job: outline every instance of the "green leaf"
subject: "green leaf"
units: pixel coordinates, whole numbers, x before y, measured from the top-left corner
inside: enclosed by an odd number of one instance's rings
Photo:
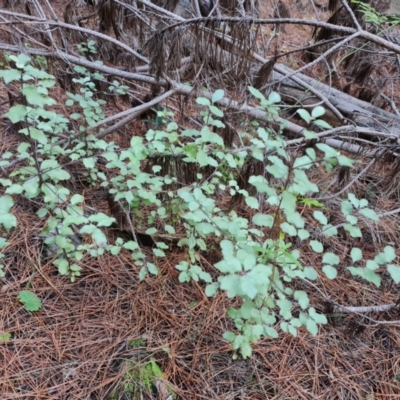
[[[229,342],[233,342],[235,340],[236,336],[236,334],[232,332],[228,331],[224,333],[223,336],[224,339]]]
[[[225,124],[219,120],[212,120],[214,121],[210,121],[209,124],[210,125],[214,126],[218,128],[225,128]]]
[[[352,213],[353,212],[353,208],[352,203],[347,200],[343,200],[341,204],[341,211],[344,215],[348,215]]]
[[[359,208],[360,206],[360,200],[358,199],[357,198],[355,194],[353,193],[349,193],[348,196],[348,198],[352,204],[355,208]]]
[[[322,225],[326,225],[328,222],[327,217],[320,211],[314,211],[313,215],[316,220],[319,221]]]
[[[161,249],[165,249],[165,250],[169,249],[169,246],[163,242],[156,242],[157,247]]]
[[[212,97],[212,102],[214,103],[220,101],[224,96],[224,90],[220,89],[219,89],[215,91]]]
[[[304,121],[309,124],[311,121],[311,116],[307,110],[303,109],[298,109],[297,112]]]
[[[224,115],[222,111],[218,108],[216,106],[210,105],[212,106],[209,106],[210,111],[215,115],[218,117],[223,117]]]
[[[225,291],[227,292],[227,296],[228,298],[232,298],[236,296],[238,292],[239,278],[236,274],[228,274],[230,275],[223,276],[218,278],[218,279],[220,283],[220,289]]]
[[[307,330],[314,336],[316,336],[318,333],[318,327],[314,320],[310,318],[310,319],[307,320],[306,325]]]
[[[278,333],[274,328],[270,327],[266,326],[268,327],[264,327],[264,333],[267,337],[276,338],[274,339],[278,338]]]
[[[346,219],[351,225],[356,225],[358,221],[358,218],[356,216],[352,215],[348,215],[347,214]],[[355,206],[356,208],[358,207],[356,206]],[[358,200],[357,201],[358,203]]]
[[[321,324],[327,324],[327,319],[325,315],[317,313],[315,309],[312,307],[311,307],[308,312],[309,312],[309,315],[316,323]]]
[[[324,249],[323,250],[323,246],[321,242],[315,240],[311,240],[310,242],[310,246],[314,252],[318,253],[322,253]]]
[[[22,73],[20,70],[12,69],[7,69],[9,70],[4,70],[0,71],[0,77],[4,79],[4,82],[6,85],[13,81],[17,80],[18,82],[21,78]]]
[[[62,275],[68,275],[69,271],[69,263],[67,260],[63,259],[58,259],[53,262],[55,266],[57,266],[59,274]]]
[[[339,257],[335,254],[330,252],[328,252],[324,254],[323,258],[323,262],[327,264],[334,265],[338,265],[340,261]]]
[[[56,165],[50,165],[50,162],[54,162],[56,160],[46,160],[42,162],[41,168],[48,177],[57,182],[57,181],[62,180],[69,180],[71,177],[69,173],[58,166],[55,166],[59,164],[57,162]]]
[[[308,239],[310,237],[310,233],[307,230],[303,229],[299,229],[298,232],[298,237],[302,240]]]
[[[335,279],[337,275],[337,271],[336,268],[330,265],[324,265],[322,269],[327,278],[333,280],[331,279]]]
[[[276,302],[280,310],[279,314],[284,318],[288,320],[289,319],[292,317],[291,311],[292,307],[292,303],[289,300],[285,299],[280,299]]]
[[[246,341],[245,343],[244,341],[240,347],[240,352],[244,360],[252,355],[252,348],[250,344]]]
[[[384,251],[380,253],[376,256],[374,260],[379,264],[382,265],[392,262],[396,257],[396,254],[394,248],[391,246],[386,246],[384,249]]]
[[[0,214],[5,214],[9,212],[13,205],[14,204],[13,199],[10,195],[5,195],[0,197]]]
[[[51,105],[55,104],[55,100],[41,94],[38,89],[32,84],[24,84],[22,90],[21,90],[26,99],[29,104],[42,108],[46,105]]]
[[[82,195],[78,194],[74,194],[71,198],[70,201],[71,205],[75,205],[83,202],[84,201],[84,197]]]
[[[364,199],[366,198],[361,198],[363,199],[360,199],[360,203],[359,207],[360,209],[363,208],[367,207],[369,203],[368,200]]]
[[[281,95],[280,97],[279,93],[275,92],[271,92],[269,95],[268,100],[269,102],[274,103],[279,103],[281,100]]]
[[[250,196],[245,198],[245,201],[248,206],[254,209],[259,209],[259,203],[257,198]]]
[[[38,142],[43,145],[48,143],[48,138],[44,132],[43,131],[36,128],[31,127],[29,128],[21,129],[20,132],[25,134]]]
[[[214,264],[214,267],[218,269],[218,271],[222,272],[223,273],[238,272],[242,270],[242,266],[240,262],[240,260],[231,256],[230,257],[226,257],[226,259],[218,262]]]
[[[75,263],[70,265],[70,270],[74,272],[78,272],[82,270],[82,268],[77,264]]]
[[[322,128],[329,129],[333,128],[332,127],[330,124],[323,120],[318,119],[318,120],[313,121],[314,124]]]
[[[176,232],[174,227],[170,225],[167,225],[167,223],[164,227],[165,231],[170,234],[175,234]]]
[[[111,225],[116,221],[115,218],[110,217],[105,214],[101,212],[98,213],[93,215],[92,215],[88,218],[90,222],[94,222],[98,224],[96,225],[99,227],[105,226],[107,227]]]
[[[253,87],[249,86],[248,89],[251,94],[255,97],[261,100],[265,100],[265,96],[258,90]]]
[[[313,164],[309,157],[309,156],[304,155],[306,156],[303,156],[296,158],[293,165],[293,169],[297,169],[295,168],[302,169],[306,169],[310,168]]]
[[[41,301],[36,294],[30,291],[21,291],[18,296],[19,301],[24,304],[26,310],[29,311],[37,311],[41,308],[42,304]]]
[[[353,262],[356,262],[362,259],[362,250],[358,248],[352,248],[350,255],[351,257]]]
[[[304,220],[299,212],[295,211],[291,213],[287,213],[286,210],[285,211],[287,218],[287,222],[291,223],[292,224],[297,228],[301,228],[300,229],[304,228],[305,223]]]
[[[27,157],[28,155],[27,150],[32,146],[28,143],[20,143],[17,150],[21,157]]]
[[[324,226],[322,230],[323,234],[327,236],[336,236],[338,232],[336,227],[330,224],[327,224],[329,225]]]
[[[0,343],[2,343],[10,341],[12,335],[10,334],[12,333],[2,333],[4,334],[0,334]]]
[[[142,281],[146,278],[147,274],[147,269],[144,267],[142,267],[139,273],[139,280]]]
[[[18,54],[18,56],[10,56],[10,60],[11,58],[16,64],[17,68],[24,68],[24,66],[27,70],[30,66],[26,66],[31,62],[31,57],[25,54],[21,53],[22,54]],[[41,71],[35,70],[37,74],[40,72],[42,72],[47,75],[44,71]]]
[[[349,224],[346,224],[342,227],[347,231],[348,231],[353,238],[362,237],[362,234],[360,228]]]
[[[253,299],[255,298],[258,293],[257,283],[253,277],[249,275],[245,275],[240,278],[240,283],[241,295],[243,294],[247,296],[248,298]]]
[[[4,115],[10,119],[13,124],[18,123],[16,122],[24,121],[26,116],[28,112],[28,108],[24,105],[19,104],[10,108],[8,112]]]
[[[157,266],[152,263],[149,263],[148,261],[147,266],[148,270],[151,274],[156,275],[160,272],[159,271],[157,267]]]
[[[246,251],[240,248],[237,252],[237,256],[240,261],[243,265],[245,271],[250,271],[256,266],[257,262],[257,261],[256,257],[254,253],[251,253],[251,250]]]
[[[355,161],[347,157],[342,155],[338,155],[337,158],[338,161],[340,165],[344,166],[353,167]]]
[[[214,225],[211,224],[206,222],[201,222],[195,225],[195,227],[196,231],[204,235],[208,235],[215,232],[215,228]]]
[[[242,335],[236,335],[235,339],[232,346],[234,350],[239,349],[243,342],[246,341],[246,337]]]
[[[259,213],[256,213],[252,218],[252,222],[256,225],[270,228],[272,227],[274,222],[274,218],[270,215],[263,214]]]
[[[396,265],[390,264],[389,266],[388,264],[387,270],[389,273],[394,282],[397,284],[400,282],[400,267]]]
[[[292,216],[296,211],[297,203],[297,199],[295,195],[287,191],[282,192],[282,197],[281,206],[287,216]],[[302,228],[302,227],[303,226],[299,227]]]
[[[319,191],[318,186],[310,181],[304,170],[296,169],[294,171],[294,182],[291,187],[291,191],[297,194],[303,195],[307,195],[307,193],[312,192],[316,193]]]
[[[276,179],[285,179],[288,175],[289,170],[287,166],[283,163],[282,159],[276,156],[270,156],[269,155],[268,160],[271,164],[266,167],[267,171],[271,173]]]
[[[255,338],[251,340],[259,340],[264,331],[264,327],[261,325],[257,324],[252,327],[252,337]]]
[[[129,241],[125,243],[124,242],[123,247],[126,249],[133,251],[138,249],[139,248],[138,244],[134,241]]]
[[[364,270],[364,279],[365,279],[370,282],[375,284],[375,286],[380,287],[381,281],[380,275],[376,273],[373,270],[366,268]]]
[[[297,300],[299,304],[302,309],[306,309],[309,305],[309,299],[307,293],[304,291],[295,291],[294,295],[294,299]]]
[[[346,219],[351,225],[356,225],[358,221],[358,218],[356,216],[352,215],[348,215],[347,214]]]
[[[317,143],[316,146],[317,148],[325,153],[325,159],[335,158],[341,154],[335,149],[325,143]]]
[[[315,139],[319,139],[317,134],[308,130],[304,129],[303,132],[302,132],[305,138],[311,140]]]
[[[202,97],[200,97],[196,99],[196,103],[200,105],[206,106],[210,106],[211,105],[210,101],[206,98]]]
[[[17,220],[15,216],[9,211],[10,209],[13,205],[13,201],[12,197],[8,195],[5,195],[0,197],[0,227],[2,224],[7,231],[11,229],[12,228],[17,226]]]
[[[391,246],[385,246],[384,251],[384,252],[386,256],[386,263],[393,261],[397,256],[396,255],[395,249]]]
[[[105,246],[107,242],[106,236],[103,231],[97,228],[96,228],[91,235],[97,246],[101,248]]]
[[[207,285],[205,289],[205,293],[207,297],[213,297],[216,292],[219,286],[217,283],[212,283],[208,285]]]
[[[314,118],[318,118],[325,114],[325,108],[322,106],[316,106],[312,111],[311,116]]]
[[[89,157],[91,158],[86,158],[82,159],[82,161],[85,167],[89,169],[95,168],[94,167],[96,163],[97,159],[96,157]]]
[[[183,283],[184,282],[190,282],[190,276],[186,271],[182,271],[179,276],[179,282]]]
[[[295,227],[294,226],[286,222],[283,222],[280,226],[282,231],[285,233],[286,233],[291,236],[295,236],[297,235],[297,231]]]
[[[152,249],[154,255],[157,257],[165,257],[165,252],[163,250],[155,248]]]
[[[156,233],[157,233],[157,229],[154,227],[148,229],[144,232],[148,235],[152,235]]]
[[[379,220],[379,217],[375,211],[371,209],[367,208],[362,208],[364,209],[360,209],[358,212],[364,216],[372,220],[377,221]]]
[[[112,255],[116,255],[119,254],[119,253],[121,249],[121,247],[119,246],[112,246],[110,250],[110,252]]]
[[[12,181],[9,179],[1,179],[0,177],[0,183],[3,187],[7,187],[12,185]]]
[[[303,273],[304,271],[304,277],[311,280],[316,280],[318,277],[318,275],[316,271],[313,267],[305,267]]]
[[[60,168],[58,168],[48,171],[46,171],[46,173],[49,177],[57,182],[58,181],[66,181],[70,179],[71,179],[71,175],[66,171]]]
[[[255,305],[253,301],[249,301],[247,300],[246,302],[245,300],[240,308],[240,313],[243,319],[250,319],[252,315],[253,310],[255,309]]]

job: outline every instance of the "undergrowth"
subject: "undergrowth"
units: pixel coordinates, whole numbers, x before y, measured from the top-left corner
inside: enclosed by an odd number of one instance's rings
[[[13,211],[14,204],[23,198],[35,205],[37,217],[43,221],[42,239],[45,247],[42,257],[50,257],[58,272],[75,282],[81,275],[85,259],[102,256],[106,251],[116,256],[123,249],[128,250],[141,280],[160,271],[158,266],[168,251],[172,237],[185,253],[185,259],[176,264],[182,284],[192,280],[203,282],[206,295],[211,297],[221,290],[230,298],[238,297],[242,300],[240,308],[230,308],[227,313],[234,322],[235,330],[223,334],[234,350],[234,358],[239,353],[245,358],[252,354],[252,343],[264,337],[277,338],[280,330],[296,336],[299,328],[304,327],[313,335],[318,334],[318,325],[327,323],[327,317],[313,308],[306,291],[292,289],[288,284],[294,280],[313,281],[322,273],[333,280],[341,269],[379,286],[382,281],[376,269],[385,267],[396,284],[400,281],[400,269],[395,263],[396,255],[393,246],[387,246],[373,259],[365,260],[361,249],[353,247],[350,252],[351,265],[344,266],[338,254],[325,251],[323,243],[300,211],[303,204],[314,205],[313,220],[319,225],[324,236],[335,236],[341,228],[353,238],[361,238],[360,217],[378,221],[378,215],[369,206],[368,201],[351,194],[341,200],[342,223],[331,225],[326,209],[311,199],[320,189],[309,180],[308,172],[317,166],[331,170],[337,166],[352,167],[353,161],[325,143],[319,142],[301,155],[290,152],[281,133],[255,123],[246,137],[248,145],[243,144],[242,136],[232,148],[226,147],[222,138],[216,131],[224,127],[222,111],[217,104],[226,94],[218,89],[210,99],[198,98],[203,124],[201,129],[180,130],[171,111],[165,109],[157,114],[160,124],[142,137],[132,136],[129,148],[121,148],[116,143],[100,138],[106,102],[96,96],[95,80],[105,80],[101,75],[76,66],[74,82],[80,90],[76,93],[67,93],[66,109],[72,111],[64,114],[53,111],[57,103],[50,91],[56,84],[54,76],[34,66],[27,55],[8,56],[9,67],[0,71],[0,76],[6,85],[12,85],[22,93],[19,103],[11,106],[6,115],[18,132],[27,138],[14,150],[1,154],[0,167],[13,172],[0,180],[4,192],[0,199],[0,225],[3,229],[0,241],[3,263],[0,267],[1,278],[7,276],[6,258],[9,231],[17,227],[18,220]],[[116,206],[117,215],[111,216],[85,207],[85,194],[72,192],[66,185],[73,178],[67,167],[80,163],[86,184],[103,188]],[[271,120],[278,114],[279,94],[271,93],[267,99],[257,90],[250,87],[249,92],[260,101],[260,106]],[[232,209],[225,210],[218,206],[217,199],[222,195],[242,198],[252,217],[245,218]],[[321,271],[303,263],[301,251],[291,248],[294,241],[306,242],[311,250],[318,255],[323,266]],[[250,191],[238,184],[241,170],[250,159],[264,165],[262,173],[249,177]],[[120,238],[109,244],[106,229],[116,223],[118,219],[123,220],[131,232],[131,241]],[[323,107],[316,107],[310,115],[305,109],[298,112],[305,122],[325,128],[329,126],[318,118],[324,113]],[[138,224],[147,228],[144,233],[155,239],[151,256],[146,256],[137,237]],[[29,312],[44,306],[34,293],[22,289],[19,298]],[[201,254],[213,251],[219,250],[220,260],[207,271],[201,263]],[[196,171],[193,182],[182,182],[177,178],[178,167]],[[170,168],[166,174],[156,160],[174,160],[176,168]],[[123,93],[125,89],[116,80],[109,90]],[[305,139],[316,139],[315,135],[305,129]]]

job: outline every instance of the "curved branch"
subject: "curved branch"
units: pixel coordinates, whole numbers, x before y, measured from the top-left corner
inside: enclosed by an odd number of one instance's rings
[[[107,128],[96,136],[96,138],[100,139],[122,127],[129,122],[140,115],[147,110],[172,96],[175,92],[177,91],[173,89],[166,92],[146,103],[141,104],[141,105],[114,115],[101,121],[95,125],[87,129],[87,131],[93,130],[111,121],[122,117],[123,116],[128,115],[120,121],[111,126],[112,127]]]
[[[118,40],[112,37],[93,30],[88,29],[58,21],[54,21],[35,17],[23,14],[15,13],[7,11],[0,10],[0,15],[2,14],[16,17],[23,18],[28,21],[13,21],[1,22],[0,25],[9,24],[21,24],[19,23],[28,24],[45,24],[51,26],[55,26],[77,31],[91,35],[112,43],[121,48],[125,50],[140,60],[147,64],[148,64],[149,60],[134,50],[129,46]]]

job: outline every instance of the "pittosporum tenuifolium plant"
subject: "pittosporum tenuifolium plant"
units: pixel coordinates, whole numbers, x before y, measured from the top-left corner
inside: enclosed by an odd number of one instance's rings
[[[349,194],[341,203],[342,220],[340,227],[330,224],[325,207],[311,198],[320,188],[308,178],[308,172],[317,165],[330,169],[343,165],[351,168],[353,161],[323,142],[306,149],[304,155],[296,156],[288,150],[285,140],[271,128],[254,125],[254,132],[246,134],[250,144],[227,148],[215,129],[223,128],[223,111],[217,107],[225,92],[218,89],[210,99],[200,97],[197,102],[202,108],[203,128],[180,131],[171,112],[164,110],[157,114],[164,121],[143,137],[133,136],[127,149],[95,137],[99,130],[90,129],[103,119],[103,101],[96,98],[96,89],[92,79],[104,79],[81,67],[75,67],[77,93],[68,93],[67,107],[73,108],[68,116],[51,110],[56,103],[49,91],[55,84],[54,77],[32,66],[28,56],[9,56],[15,66],[1,71],[0,76],[6,84],[12,84],[21,90],[24,101],[10,108],[6,116],[29,140],[20,144],[16,150],[1,154],[0,166],[5,167],[16,160],[20,166],[6,179],[0,180],[5,192],[0,198],[0,223],[3,234],[0,243],[2,251],[7,247],[7,233],[18,225],[13,212],[14,201],[20,196],[41,205],[36,215],[44,221],[43,240],[47,250],[44,256],[51,257],[60,274],[68,275],[73,282],[80,276],[84,258],[102,256],[106,251],[116,256],[123,248],[129,251],[141,279],[158,272],[157,264],[169,248],[165,237],[178,237],[177,244],[187,255],[177,266],[180,282],[204,281],[206,295],[211,297],[222,291],[230,298],[238,297],[242,300],[241,307],[228,309],[228,315],[234,321],[235,331],[224,333],[224,338],[231,343],[236,353],[248,358],[252,351],[251,344],[263,337],[277,338],[279,330],[294,335],[303,326],[313,335],[317,334],[319,324],[327,323],[326,316],[316,311],[305,291],[292,289],[294,280],[316,280],[321,273],[331,280],[336,277],[340,260],[337,254],[325,251],[321,237],[335,236],[342,227],[353,238],[361,238],[360,218],[377,220],[378,216],[368,205],[368,201]],[[132,233],[132,240],[117,239],[114,244],[107,243],[106,230],[116,219],[86,208],[83,193],[71,193],[65,183],[72,178],[65,165],[80,162],[89,185],[101,185],[122,213],[127,214],[126,222]],[[388,246],[372,260],[365,260],[360,248],[354,247],[349,254],[353,264],[342,268],[379,286],[380,277],[375,270],[385,267],[395,282],[400,282],[400,268],[395,263],[396,255],[392,246]],[[220,208],[217,200],[221,194],[242,197],[252,216],[247,218],[234,211]],[[279,94],[271,93],[267,99],[256,88],[249,89],[271,121],[278,113]],[[240,170],[251,159],[266,165],[262,172],[248,177],[249,191],[237,183]],[[303,263],[301,251],[291,247],[296,240],[306,244],[321,259],[322,271]],[[203,269],[200,253],[209,251],[206,243],[213,243],[220,251],[220,260],[214,264],[214,273]],[[140,228],[155,239],[151,257],[145,255],[135,233]],[[299,114],[309,123],[326,127],[320,118],[324,112],[320,107],[310,113],[300,109]],[[314,207],[312,228],[299,211],[300,207]],[[177,178],[182,166],[193,171],[194,178],[185,182]],[[167,158],[174,167],[165,172],[159,163]],[[308,139],[316,139],[315,133],[305,130],[303,135]],[[321,236],[315,236],[315,224],[319,225]],[[8,272],[4,266],[0,271],[1,277]],[[135,213],[142,217],[129,219]],[[88,235],[92,240],[81,240]]]

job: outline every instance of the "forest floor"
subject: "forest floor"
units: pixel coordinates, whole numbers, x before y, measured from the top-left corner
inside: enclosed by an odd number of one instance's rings
[[[229,299],[222,292],[211,298],[205,297],[203,285],[195,282],[180,284],[175,265],[185,257],[184,251],[176,247],[163,259],[158,276],[151,276],[142,281],[128,251],[123,251],[117,256],[107,255],[84,262],[83,275],[74,283],[59,274],[49,258],[44,257],[41,235],[43,221],[37,217],[28,201],[20,200],[15,203],[14,212],[18,220],[18,227],[9,234],[6,261],[6,278],[0,278],[0,333],[12,333],[12,340],[0,344],[0,399],[166,399],[177,398],[190,400],[203,399],[233,400],[298,399],[310,400],[393,399],[400,398],[400,314],[396,307],[389,311],[364,314],[334,313],[327,302],[348,306],[370,306],[397,303],[400,298],[399,287],[383,272],[380,287],[353,277],[342,268],[335,280],[329,280],[322,274],[314,288],[298,281],[292,286],[309,293],[311,303],[320,311],[328,314],[329,324],[321,327],[315,338],[305,330],[299,330],[297,338],[281,332],[278,339],[264,339],[254,344],[252,358],[233,360],[230,345],[222,337],[223,332],[235,329],[226,314],[228,307],[239,305],[239,300]],[[395,245],[400,241],[397,216],[393,215],[365,228],[365,235],[356,243],[367,259],[388,243]],[[399,207],[398,191],[384,192],[379,186],[363,180],[354,186],[360,196],[368,194],[372,206],[380,212]],[[291,27],[281,33],[281,46],[284,51],[305,46],[311,38],[311,28]],[[8,119],[0,118],[0,153],[16,148],[21,139],[11,131]],[[37,312],[28,313],[17,300],[19,291],[28,288],[35,292],[44,306]],[[310,1],[302,8],[286,0],[292,17],[327,19],[328,14],[318,8],[316,15]],[[85,194],[86,205],[109,214],[107,200],[99,197],[98,188],[86,188]],[[109,138],[121,145],[129,143],[132,129],[143,135],[146,124],[137,121]],[[337,192],[336,174],[318,171],[312,179],[321,186]],[[145,384],[143,368],[150,365],[163,371],[155,386]],[[351,245],[348,236],[329,241],[329,246],[339,254],[347,254]],[[392,166],[379,163],[368,172],[378,181]],[[320,268],[311,249],[301,248],[305,264]],[[202,253],[202,262],[210,268],[218,259],[218,252]],[[4,86],[0,86],[0,116],[7,111],[7,94]],[[292,56],[285,61],[292,67],[301,66],[302,60]],[[62,18],[63,1],[50,1]],[[109,229],[108,238],[112,243],[120,233]],[[339,204],[333,200],[326,205],[334,213]],[[249,216],[249,210],[239,205],[238,213]],[[107,115],[117,112],[113,105],[108,104]],[[301,213],[311,214],[313,210],[305,206]],[[272,14],[266,6],[262,16],[267,17]],[[221,199],[219,207],[227,207],[227,199]],[[306,72],[317,77],[318,69]],[[144,252],[151,254],[151,247],[144,246]],[[171,398],[167,386],[174,393]]]

